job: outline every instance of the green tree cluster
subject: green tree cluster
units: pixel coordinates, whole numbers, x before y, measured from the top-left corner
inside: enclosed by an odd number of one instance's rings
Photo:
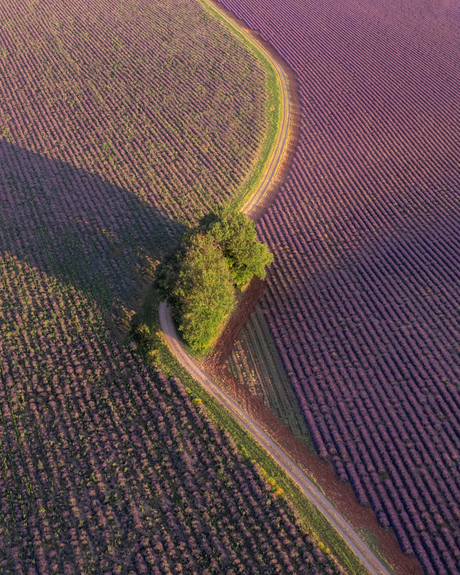
[[[155,283],[160,295],[172,308],[174,320],[184,339],[195,352],[202,353],[206,351],[218,333],[220,327],[232,311],[235,300],[235,289],[242,290],[247,286],[254,275],[265,278],[265,266],[270,264],[273,257],[266,246],[257,241],[255,224],[243,214],[223,211],[207,215],[196,228],[188,231],[178,249],[166,256],[157,270]]]
[[[246,215],[240,212],[229,213],[223,212],[212,214],[203,220],[199,228],[215,239],[222,251],[236,287],[243,290],[249,283],[255,274],[263,280],[265,277],[265,269],[272,261],[273,257],[266,246],[257,240],[257,235],[255,225]]]

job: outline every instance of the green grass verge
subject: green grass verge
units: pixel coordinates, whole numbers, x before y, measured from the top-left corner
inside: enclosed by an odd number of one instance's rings
[[[266,73],[266,89],[267,99],[265,107],[265,113],[267,120],[267,129],[265,136],[258,154],[258,160],[251,175],[242,188],[238,196],[231,201],[229,205],[232,209],[240,210],[256,191],[263,176],[268,161],[275,146],[280,129],[281,123],[281,111],[282,107],[281,88],[277,74],[272,65],[265,55],[259,50],[256,44],[249,41],[238,29],[238,28],[228,21],[210,4],[205,0],[199,0],[202,5],[213,17],[218,19],[227,27],[228,27],[253,54]]]
[[[374,554],[382,563],[387,569],[390,573],[394,573],[394,570],[381,554],[378,548],[378,536],[367,528],[362,528],[358,530],[359,533],[366,542],[368,546]]]
[[[341,564],[349,575],[369,575],[368,570],[363,566],[344,540],[324,516],[316,508],[261,445],[245,430],[241,426],[226,409],[195,380],[191,376],[171,352],[161,331],[158,312],[159,299],[152,285],[147,295],[142,312],[136,315],[133,319],[135,323],[140,322],[144,323],[150,328],[151,336],[150,344],[154,352],[153,356],[155,364],[167,377],[178,377],[182,382],[184,386],[190,388],[193,396],[201,399],[207,413],[218,427],[228,432],[234,440],[241,454],[251,460],[255,460],[275,481],[277,485],[283,489],[284,495],[294,506],[307,531],[317,536],[318,540],[324,543]]]

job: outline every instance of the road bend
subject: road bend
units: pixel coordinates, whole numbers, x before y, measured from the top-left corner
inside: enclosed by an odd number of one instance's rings
[[[267,59],[276,73],[277,79],[280,89],[281,106],[279,112],[281,115],[280,124],[276,138],[276,142],[273,148],[266,166],[261,180],[258,185],[257,189],[243,207],[242,211],[251,218],[252,213],[273,185],[277,172],[281,165],[281,160],[286,149],[289,139],[289,132],[291,121],[290,99],[289,94],[288,81],[285,73],[282,67],[273,57],[269,51],[261,42],[257,42],[252,34],[247,30],[241,26],[237,25],[222,9],[213,2],[206,0],[201,0],[207,5],[223,19],[232,28],[236,30],[260,53]]]

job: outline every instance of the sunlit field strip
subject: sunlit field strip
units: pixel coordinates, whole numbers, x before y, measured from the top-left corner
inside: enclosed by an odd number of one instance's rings
[[[186,66],[174,45],[162,52],[154,48],[166,31],[158,37],[151,34],[161,23],[161,19],[155,22],[148,7],[144,7],[144,17],[134,39],[133,29],[125,30],[118,23],[110,30],[107,6],[99,15],[104,25],[87,32],[76,30],[76,22],[82,18],[81,5],[66,5],[66,11],[62,15],[61,33],[55,32],[57,48],[40,45],[37,28],[49,26],[49,14],[34,14],[34,27],[15,29],[5,36],[6,61],[12,76],[12,91],[5,101],[8,112],[16,122],[8,124],[9,133],[19,145],[27,135],[42,142],[31,147],[31,151],[51,151],[49,144],[57,146],[58,156],[76,166],[98,172],[112,182],[132,189],[135,175],[136,190],[160,210],[166,210],[180,218],[192,217],[195,192],[206,210],[213,206],[208,199],[219,190],[228,198],[237,188],[230,178],[243,178],[251,163],[250,154],[256,152],[263,127],[263,119],[248,98],[234,87],[244,79],[249,91],[255,88],[262,103],[261,73],[244,63],[242,48],[227,36],[226,41],[233,42],[231,52],[235,58],[240,57],[240,64],[229,68],[209,38],[206,56],[216,68],[216,79],[206,79],[206,68],[196,60],[194,66]],[[187,19],[180,24],[184,27],[183,48],[192,53],[204,48],[190,35],[196,33]],[[227,116],[226,131],[230,131],[227,145],[211,133]],[[34,53],[17,48],[12,34],[19,37],[25,46],[35,43]],[[186,191],[187,205],[175,204],[184,184],[194,192]],[[77,139],[72,146],[62,140],[62,125],[72,130],[68,137]],[[35,122],[22,129],[15,124],[26,123],[25,109]],[[201,9],[195,5],[193,18],[207,18]],[[230,118],[233,103],[237,104],[238,117]],[[80,56],[92,62],[85,68],[80,63]],[[157,185],[165,189],[160,197],[155,197]],[[88,156],[88,146],[82,146],[81,138],[87,141],[93,154]],[[117,26],[124,35],[124,40],[116,35]],[[129,50],[139,50],[133,61]],[[173,87],[179,80],[183,89],[179,91]],[[43,131],[39,126],[46,119],[47,125]],[[10,99],[16,102],[15,106],[7,106]],[[135,75],[135,81],[129,81],[129,75]],[[113,90],[117,83],[122,90]],[[223,168],[216,167],[215,158]]]

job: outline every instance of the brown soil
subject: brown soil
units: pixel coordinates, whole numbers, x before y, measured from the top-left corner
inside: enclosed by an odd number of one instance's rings
[[[244,292],[242,298],[233,312],[223,331],[211,353],[206,359],[204,363],[205,368],[211,366],[214,368],[220,368],[225,364],[241,331],[248,320],[256,305],[266,288],[266,283],[255,275]]]

